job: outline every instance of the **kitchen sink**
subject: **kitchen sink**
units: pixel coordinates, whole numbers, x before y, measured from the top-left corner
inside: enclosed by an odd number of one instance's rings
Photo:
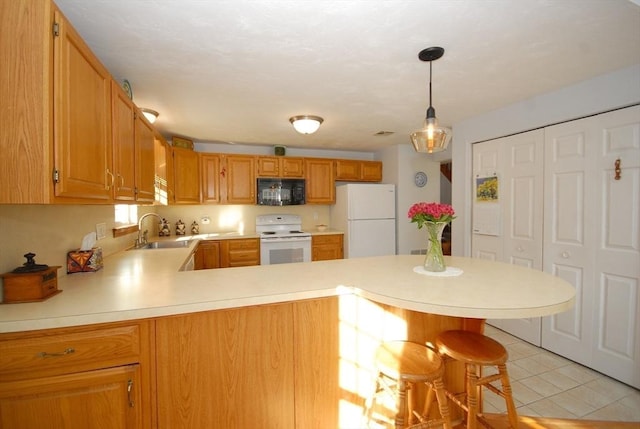
[[[181,248],[190,247],[188,246],[192,243],[188,240],[184,240],[180,241],[165,241],[151,242],[139,247],[132,248],[132,250],[160,249]]]

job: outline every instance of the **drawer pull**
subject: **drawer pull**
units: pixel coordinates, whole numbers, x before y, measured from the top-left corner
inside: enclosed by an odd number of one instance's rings
[[[129,379],[128,381],[127,388],[128,404],[130,408],[133,408],[134,406],[134,402],[132,398],[133,380]]]
[[[75,350],[74,348],[68,348],[63,351],[64,352],[56,353],[41,352],[36,355],[41,358],[61,357],[67,355],[72,354],[76,351]]]

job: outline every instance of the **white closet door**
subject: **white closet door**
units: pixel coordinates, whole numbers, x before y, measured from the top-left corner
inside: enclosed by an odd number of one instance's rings
[[[544,270],[569,280],[576,288],[576,304],[570,311],[546,318],[543,323],[542,338],[543,347],[570,358],[636,387],[640,387],[640,136],[640,108],[634,107],[547,128],[545,132],[545,237]],[[620,158],[621,172],[619,180],[615,180],[615,161]]]
[[[543,158],[544,136],[543,129],[533,131],[499,139],[501,165],[499,169],[499,183],[502,212],[501,260],[512,264],[524,266],[542,271],[542,246],[543,186]],[[535,345],[541,345],[541,318],[536,318],[489,320],[489,323]]]
[[[597,217],[596,222],[597,244],[594,248],[596,273],[595,284],[595,329],[596,335],[593,352],[593,367],[640,389],[640,168],[640,107],[602,115],[597,127],[596,164],[596,194],[599,198],[595,210]],[[615,164],[620,159],[620,176],[616,181]]]
[[[570,310],[543,319],[542,347],[586,365],[591,364],[590,353],[593,338],[593,299],[592,282],[594,270],[593,259],[590,255],[596,240],[594,208],[597,200],[593,192],[595,186],[594,151],[590,149],[589,136],[585,120],[579,120],[545,128],[545,204],[544,227],[544,270],[568,281],[576,288],[575,306]]]
[[[500,206],[501,228],[498,236],[474,234],[472,242],[472,253],[475,258],[492,259],[542,270],[543,170],[543,158],[544,136],[543,129],[524,133],[474,145],[474,177],[498,175],[498,202]],[[488,323],[527,341],[539,346],[541,339],[541,318],[528,318],[526,319],[489,319]]]
[[[535,269],[542,270],[543,222],[543,192],[544,130],[536,130],[503,139],[504,167],[504,194],[508,192],[504,218],[504,251],[505,262]],[[505,320],[503,329],[537,346],[541,346],[541,317]]]

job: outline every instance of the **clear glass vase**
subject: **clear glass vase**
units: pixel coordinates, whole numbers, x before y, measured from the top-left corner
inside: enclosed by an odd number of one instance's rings
[[[427,230],[428,238],[426,256],[424,262],[424,270],[432,272],[442,272],[446,270],[446,264],[445,266],[441,241],[443,232],[448,222],[425,222],[425,226]]]

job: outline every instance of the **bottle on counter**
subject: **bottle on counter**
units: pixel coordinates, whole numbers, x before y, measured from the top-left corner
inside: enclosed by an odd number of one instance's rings
[[[176,224],[176,234],[177,236],[181,236],[185,235],[186,231],[186,226],[180,219]]]
[[[170,236],[171,234],[169,223],[164,217],[161,222],[159,224],[159,236]]]

